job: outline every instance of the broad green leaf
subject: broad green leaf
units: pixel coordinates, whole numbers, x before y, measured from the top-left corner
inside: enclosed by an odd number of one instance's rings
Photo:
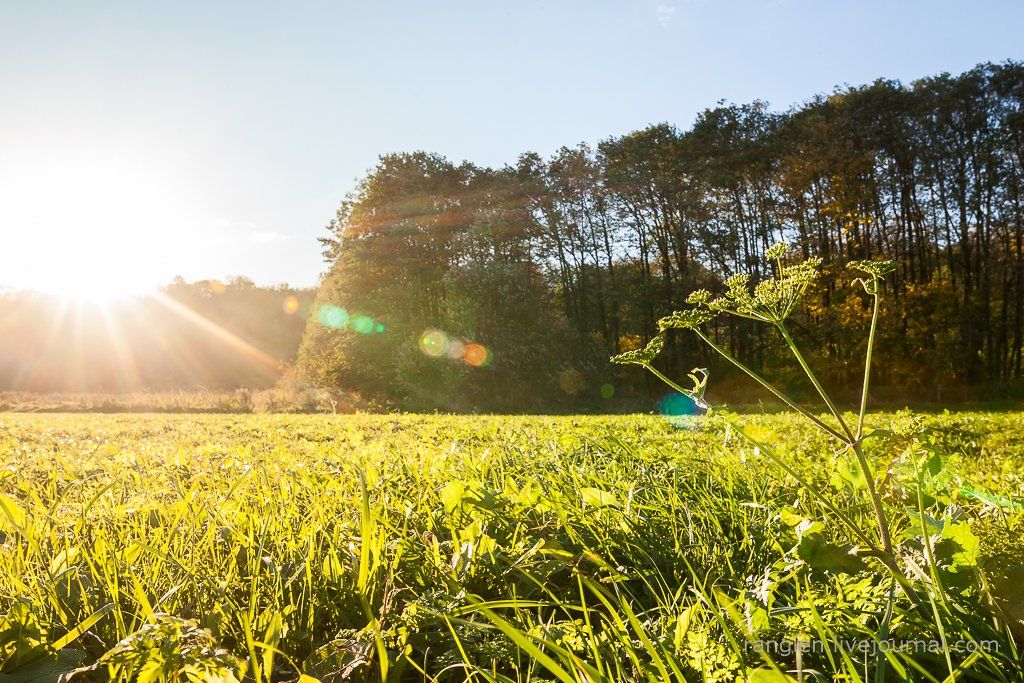
[[[969,523],[965,521],[945,525],[942,531],[942,538],[954,542],[959,549],[953,551],[950,558],[952,562],[950,569],[955,572],[960,567],[973,567],[977,566],[980,553],[980,540],[973,532]]]
[[[440,497],[446,511],[450,514],[461,504],[466,490],[465,485],[460,481],[452,481],[445,485],[441,492]]]
[[[1024,638],[1024,566],[1016,566],[1005,569],[992,579],[991,592],[999,608],[1005,616],[1009,625],[1020,637]]]
[[[787,506],[781,509],[780,514],[780,521],[787,526],[792,527],[796,527],[807,519],[805,516],[800,514],[792,508]]]
[[[13,499],[6,495],[0,494],[0,530],[9,532],[24,529],[26,522],[27,514],[23,507]]]
[[[585,488],[580,491],[583,502],[587,505],[598,507],[612,507],[620,505],[615,495],[609,492],[595,488]]]
[[[797,548],[797,555],[811,567],[835,573],[855,573],[863,570],[867,567],[863,560],[851,553],[851,547],[841,547],[828,542],[820,533],[804,534]]]

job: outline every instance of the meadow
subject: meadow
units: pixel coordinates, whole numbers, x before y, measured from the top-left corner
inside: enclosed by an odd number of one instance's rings
[[[279,681],[401,680],[602,681],[622,680],[767,681],[804,680],[1022,680],[1024,616],[1024,414],[968,412],[912,416],[907,413],[868,414],[875,438],[864,440],[891,523],[901,581],[844,526],[843,518],[871,530],[873,517],[854,458],[795,413],[667,418],[654,415],[597,417],[3,414],[0,425],[0,680]],[[736,423],[784,459],[788,472],[734,432]]]

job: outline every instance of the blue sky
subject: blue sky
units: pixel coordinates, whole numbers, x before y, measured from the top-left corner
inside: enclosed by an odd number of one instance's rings
[[[244,273],[262,283],[314,284],[323,268],[316,239],[346,192],[383,152],[422,149],[498,166],[529,149],[544,153],[667,120],[685,128],[699,111],[721,100],[744,102],[760,98],[781,109],[842,84],[861,84],[882,76],[907,80],[944,71],[959,72],[979,62],[1024,58],[1024,2],[854,2],[795,0],[671,0],[607,2],[195,2],[5,2],[0,5],[0,204],[0,284],[41,287],[57,279],[105,278],[106,284],[153,284],[179,273],[190,279]]]

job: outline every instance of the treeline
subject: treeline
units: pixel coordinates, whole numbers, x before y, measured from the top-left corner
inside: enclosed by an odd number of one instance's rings
[[[688,293],[699,286],[716,290],[734,272],[765,273],[761,255],[774,241],[789,241],[800,255],[822,257],[826,273],[802,314],[801,330],[829,381],[845,386],[858,374],[868,310],[844,265],[851,260],[884,257],[896,260],[879,346],[887,361],[877,369],[879,391],[891,388],[901,396],[944,400],[1008,390],[1021,382],[1024,334],[1024,63],[983,64],[958,76],[943,74],[907,84],[889,80],[838,90],[781,113],[760,102],[706,109],[688,131],[664,123],[591,146],[565,147],[548,159],[529,153],[499,170],[420,153],[386,155],[341,206],[323,241],[331,270],[317,302],[367,314],[386,324],[387,333],[371,335],[311,321],[300,350],[299,369],[312,381],[386,398],[408,407],[534,410],[600,404],[609,397],[647,393],[641,373],[612,374],[606,355],[637,346],[656,333],[656,319],[680,307]],[[736,355],[772,377],[785,380],[787,363],[772,336],[758,326],[721,322],[713,334]],[[678,373],[699,365],[712,367],[712,387],[728,388],[731,374],[683,335],[670,339],[666,369]],[[470,340],[489,348],[489,363],[472,365],[458,354]],[[438,357],[424,352],[423,334],[437,330],[452,347]]]
[[[211,279],[188,284],[179,278],[156,295],[98,305],[74,304],[41,293],[12,291],[0,296],[0,389],[39,392],[126,392],[144,390],[266,388],[277,382],[283,368],[293,363],[314,294],[313,290],[259,287],[243,277],[224,283]]]

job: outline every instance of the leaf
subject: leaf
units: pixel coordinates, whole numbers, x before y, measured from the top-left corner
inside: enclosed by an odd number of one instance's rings
[[[961,567],[976,567],[980,554],[980,541],[971,528],[969,522],[955,522],[957,523],[946,524],[941,533],[942,539],[953,542],[960,549],[950,552],[951,565],[949,570],[955,572]],[[936,551],[940,551],[937,546]]]
[[[274,611],[271,615],[262,641],[275,648],[280,642],[282,638],[286,633],[287,629],[283,621],[280,611]]]
[[[824,525],[820,521],[816,521],[808,518],[802,518],[797,524],[795,529],[798,537],[802,539],[806,536],[817,535],[824,529]]]
[[[934,451],[927,460],[926,465],[928,473],[933,476],[937,476],[943,469],[943,460],[940,452]]]
[[[597,507],[614,507],[619,505],[618,501],[615,495],[609,492],[594,488],[583,488],[580,493],[584,504]]]
[[[56,650],[63,650],[68,645],[84,634],[104,616],[115,608],[113,603],[109,603],[99,609],[81,622],[74,628],[58,640],[51,644],[51,647]]]
[[[53,656],[35,660],[25,666],[17,667],[16,671],[9,675],[0,675],[0,681],[12,681],[16,680],[22,683],[49,683],[60,680],[68,674],[75,671],[78,665],[85,657],[85,653],[80,650],[67,648],[58,652]]]
[[[452,481],[445,485],[440,494],[440,498],[447,512],[451,514],[462,502],[466,489],[465,485],[460,481]]]
[[[23,530],[26,522],[27,514],[23,507],[13,499],[6,495],[0,494],[0,530],[9,532]]]
[[[548,655],[528,636],[492,611],[486,608],[480,608],[480,612],[489,619],[494,626],[508,637],[515,645],[549,672],[565,683],[574,683],[578,679],[574,677],[567,671],[554,659]]]
[[[796,527],[806,520],[805,519],[807,518],[797,512],[792,508],[787,506],[780,511],[780,521],[787,526],[792,527]]]
[[[780,671],[772,669],[762,669],[751,670],[747,679],[748,683],[796,683],[796,679]]]
[[[848,484],[855,491],[865,490],[867,487],[866,480],[860,468],[852,458],[840,458],[833,465],[831,475],[831,485],[837,489],[844,490]]]
[[[754,669],[746,679],[746,683],[796,683],[797,679],[792,676],[789,676],[773,669]]]
[[[697,407],[708,411],[711,407],[704,398],[709,377],[709,371],[705,368],[694,368],[688,375],[694,385],[691,393],[687,394]]]
[[[813,568],[835,573],[857,573],[867,568],[864,561],[851,552],[853,548],[851,546],[841,547],[829,542],[819,533],[804,534],[797,547],[797,556]]]
[[[81,555],[80,549],[76,546],[70,546],[63,549],[51,560],[49,570],[50,574],[55,577],[66,571],[72,569],[76,564]]]
[[[975,499],[997,508],[1007,508],[1015,510],[1024,510],[1024,505],[1021,504],[1007,498],[963,487],[959,492],[966,497]]]

